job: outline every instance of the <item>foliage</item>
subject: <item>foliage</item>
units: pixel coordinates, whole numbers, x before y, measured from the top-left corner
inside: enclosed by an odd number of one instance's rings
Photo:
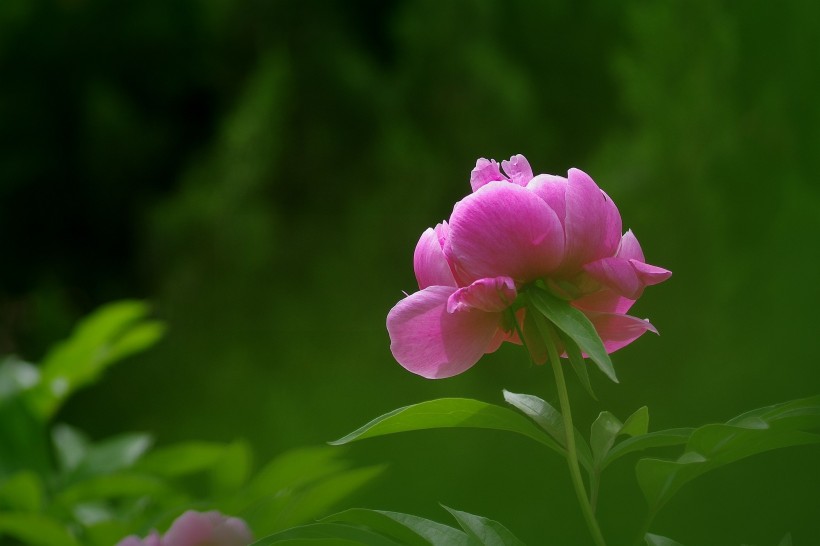
[[[0,364],[0,452],[0,538],[8,535],[33,546],[109,546],[129,534],[146,534],[149,529],[163,527],[187,508],[211,507],[244,517],[259,536],[307,522],[327,513],[329,508],[365,485],[384,469],[380,466],[355,468],[340,458],[341,452],[328,446],[296,449],[283,453],[254,472],[253,453],[247,442],[182,442],[153,449],[153,436],[145,433],[123,433],[94,442],[79,429],[62,423],[51,424],[59,406],[77,389],[94,383],[106,368],[129,355],[146,349],[159,339],[164,329],[161,323],[148,318],[149,307],[142,302],[128,301],[107,305],[79,323],[71,337],[51,350],[39,367],[8,356]]]

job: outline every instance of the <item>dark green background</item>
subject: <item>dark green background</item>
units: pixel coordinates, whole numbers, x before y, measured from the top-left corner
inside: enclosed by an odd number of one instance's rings
[[[420,232],[450,215],[452,204],[469,192],[469,172],[477,158],[526,154],[536,172],[564,173],[572,165],[586,170],[612,196],[652,262],[675,272],[670,281],[647,291],[634,313],[651,318],[663,336],[648,336],[613,356],[622,384],[615,386],[593,372],[599,404],[574,387],[579,426],[586,428],[602,408],[622,417],[648,404],[654,429],[717,422],[751,408],[820,392],[816,349],[820,295],[820,32],[820,3],[676,2],[375,1],[325,2],[238,0],[48,1],[2,0],[0,15],[0,350],[35,360],[81,316],[103,302],[125,297],[149,298],[171,330],[159,347],[111,371],[102,383],[78,395],[61,416],[99,437],[129,428],[155,431],[160,440],[248,438],[263,459],[290,447],[333,440],[389,409],[435,397],[464,396],[502,403],[500,388],[556,399],[549,369],[530,367],[519,347],[506,346],[461,377],[431,382],[405,372],[391,357],[383,320],[403,290],[413,291],[412,252]],[[352,503],[446,519],[437,502],[499,520],[530,544],[583,544],[587,538],[563,462],[539,446],[502,433],[436,431],[372,440],[349,448],[351,459],[391,462],[389,473]],[[774,544],[790,530],[797,545],[820,541],[818,448],[804,447],[763,455],[706,476],[686,487],[659,517],[653,530],[689,545]],[[603,483],[602,526],[617,545],[630,538],[644,509],[630,460],[613,466]]]

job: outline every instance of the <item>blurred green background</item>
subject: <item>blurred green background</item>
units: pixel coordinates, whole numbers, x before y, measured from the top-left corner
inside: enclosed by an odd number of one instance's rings
[[[620,386],[593,372],[599,404],[574,387],[579,427],[586,428],[602,408],[624,418],[640,405],[649,405],[652,429],[720,422],[748,409],[820,392],[816,350],[820,296],[820,100],[820,3],[671,2],[379,1],[144,0],[137,2],[3,0],[0,11],[0,351],[37,361],[49,344],[66,336],[75,320],[105,302],[124,297],[148,298],[171,328],[160,346],[109,372],[105,380],[75,397],[59,417],[101,437],[124,430],[153,430],[161,441],[248,439],[263,460],[288,448],[333,440],[394,407],[442,396],[464,396],[502,404],[501,387],[556,400],[549,370],[529,366],[521,349],[508,345],[462,376],[431,382],[408,373],[393,361],[383,320],[402,292],[415,290],[411,256],[420,232],[450,215],[453,203],[465,195],[475,158],[526,154],[536,172],[562,173],[574,165],[587,171],[613,197],[651,262],[674,271],[671,281],[650,289],[634,309],[662,331],[613,355]],[[537,445],[501,432],[433,431],[377,439],[351,446],[348,456],[360,462],[390,462],[389,471],[352,504],[446,519],[438,503],[499,520],[529,544],[584,544],[586,534],[563,461]],[[820,541],[816,493],[820,488],[817,446],[760,455],[688,485],[658,518],[653,530],[687,544],[774,544],[789,530],[798,545]],[[601,514],[604,531],[625,542],[644,513],[631,462],[615,464],[603,484]]]

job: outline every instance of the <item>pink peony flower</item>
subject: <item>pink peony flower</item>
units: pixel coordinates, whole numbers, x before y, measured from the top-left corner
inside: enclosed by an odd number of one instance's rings
[[[153,530],[144,540],[132,535],[121,540],[116,546],[246,546],[253,541],[252,534],[244,521],[238,518],[225,516],[216,511],[211,511],[202,513],[189,510],[176,519],[163,537]]]
[[[529,164],[521,154],[499,164],[495,160],[479,159],[470,179],[473,192],[456,204],[450,219],[423,233],[414,252],[414,269],[420,290],[401,300],[387,315],[392,354],[403,367],[426,378],[443,378],[460,374],[474,365],[484,354],[493,352],[505,341],[519,343],[509,311],[521,288],[540,279],[588,317],[610,353],[631,343],[647,330],[658,333],[649,322],[625,314],[640,296],[645,287],[665,281],[672,272],[645,263],[642,249],[631,230],[623,234],[620,214],[609,196],[584,172],[570,168],[567,178],[545,174],[534,176]],[[524,324],[523,310],[516,314],[519,324]]]

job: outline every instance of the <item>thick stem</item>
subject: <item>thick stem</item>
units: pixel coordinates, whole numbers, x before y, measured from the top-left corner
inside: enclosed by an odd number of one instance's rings
[[[547,343],[548,358],[552,366],[555,377],[563,419],[567,452],[566,456],[572,481],[582,512],[594,541],[597,546],[606,546],[586,493],[579,466],[574,431],[568,394],[561,363],[555,344],[550,339],[545,339]]]

